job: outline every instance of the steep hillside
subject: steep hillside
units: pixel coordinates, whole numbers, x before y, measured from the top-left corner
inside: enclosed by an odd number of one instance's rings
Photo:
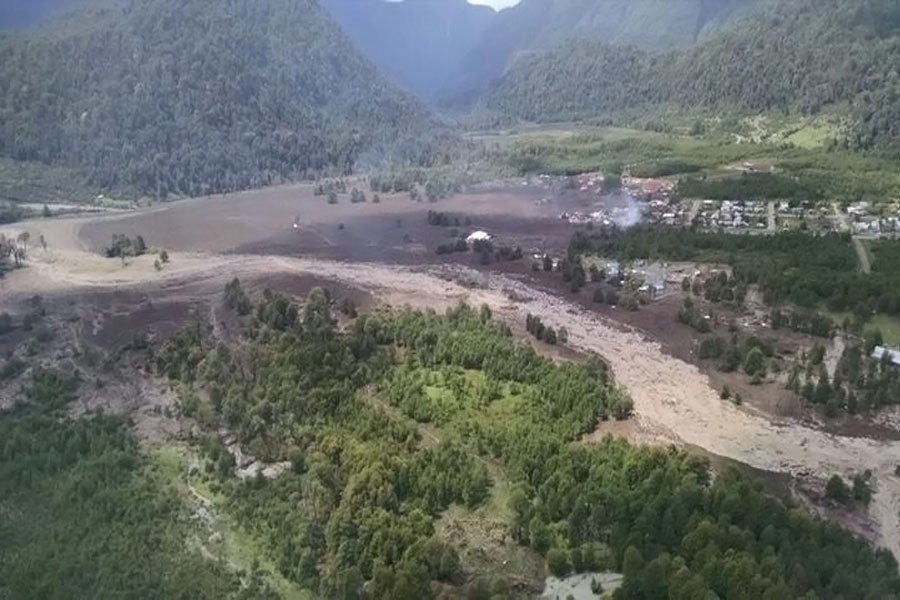
[[[321,170],[349,170],[361,154],[399,153],[422,159],[420,134],[431,126],[424,108],[384,80],[314,0],[124,0],[113,6],[104,0],[44,28],[0,37],[0,154],[18,159],[85,168],[94,184],[105,186],[127,185],[162,197],[172,192],[191,195],[252,187],[305,176]]]
[[[606,44],[570,43],[550,51],[522,58],[487,95],[486,106],[526,119],[547,120],[598,115],[629,107],[664,103],[682,107],[719,106],[758,111],[774,110],[812,114],[831,107],[850,105],[853,125],[847,143],[852,147],[900,146],[900,128],[896,125],[900,110],[896,101],[900,89],[895,68],[900,58],[900,6],[894,0],[863,0],[853,4],[838,0],[770,0],[766,6],[691,48],[666,52],[612,47]]]
[[[450,77],[446,91],[449,97],[459,99],[469,97],[498,77],[516,58],[534,51],[552,49],[569,40],[592,41],[616,45],[634,45],[645,48],[660,49],[692,44],[720,25],[746,12],[757,4],[757,0],[523,0],[516,6],[500,12],[480,42],[471,52],[455,74]]]
[[[455,72],[462,60],[481,38],[496,13],[488,7],[469,4],[466,0],[406,0],[402,2],[375,0],[364,2],[357,0],[325,0],[324,4],[359,48],[374,62],[410,90],[427,99],[432,99],[443,87],[447,74]]]

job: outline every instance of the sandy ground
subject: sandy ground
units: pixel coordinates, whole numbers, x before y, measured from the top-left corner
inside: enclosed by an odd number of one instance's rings
[[[152,267],[153,257],[144,256],[127,265],[89,253],[77,235],[85,222],[96,217],[19,224],[32,232],[32,239],[42,232],[50,244],[48,251],[32,250],[29,266],[0,279],[0,310],[32,294],[66,294],[88,289],[134,289],[217,295],[225,281],[235,276],[250,278],[268,275],[311,275],[338,281],[364,289],[389,304],[440,309],[464,300],[474,304],[488,303],[499,317],[520,325],[528,312],[540,316],[547,325],[567,327],[570,346],[602,355],[611,365],[617,382],[629,391],[635,402],[636,427],[663,440],[695,446],[759,469],[824,480],[834,472],[848,476],[871,468],[878,486],[869,514],[877,529],[874,540],[900,557],[900,480],[893,473],[900,460],[900,443],[832,435],[792,422],[774,422],[760,414],[752,414],[720,399],[707,378],[696,367],[665,354],[658,343],[566,301],[528,287],[510,277],[466,271],[462,268],[408,267],[275,256],[197,252],[171,252],[172,262],[159,273]],[[461,274],[483,284],[475,289],[456,283]],[[0,233],[16,232],[17,227],[5,227]],[[517,301],[510,300],[510,291],[514,291]]]

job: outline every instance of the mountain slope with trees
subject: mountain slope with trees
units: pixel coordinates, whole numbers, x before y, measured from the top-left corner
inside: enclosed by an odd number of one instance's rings
[[[617,46],[635,46],[651,49],[663,49],[691,45],[719,27],[756,6],[759,0],[681,0],[674,2],[663,0],[523,0],[519,4],[498,14],[478,45],[473,48],[457,72],[449,76],[446,96],[455,100],[470,98],[501,75],[517,59],[535,52],[550,50],[568,41],[604,43]]]
[[[851,125],[846,144],[852,148],[900,147],[900,128],[896,127],[900,89],[895,67],[900,57],[900,5],[890,0],[863,0],[854,4],[836,0],[770,0],[765,6],[691,48],[664,52],[598,43],[569,43],[547,52],[522,58],[487,94],[485,104],[491,108],[526,119],[549,120],[594,116],[636,106],[671,105],[678,107],[701,106],[811,114],[837,106],[849,107]]]
[[[444,85],[447,74],[457,70],[462,60],[481,38],[496,15],[492,8],[470,4],[465,0],[406,0],[402,2],[383,0],[360,2],[356,0],[324,0],[324,5],[360,49],[385,72],[395,78],[411,91],[426,99],[433,100]]]
[[[98,1],[45,27],[0,37],[0,154],[21,160],[80,167],[88,172],[91,183],[104,187],[127,186],[162,197],[172,193],[194,195],[253,187],[309,176],[323,171],[348,172],[362,156],[398,156],[425,163],[430,157],[429,137],[421,134],[434,128],[424,107],[386,81],[360,53],[315,0],[125,0],[115,3]]]

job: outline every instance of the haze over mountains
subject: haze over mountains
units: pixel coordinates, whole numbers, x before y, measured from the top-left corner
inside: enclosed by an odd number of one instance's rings
[[[324,0],[324,4],[362,51],[397,81],[425,99],[437,100],[446,85],[448,74],[457,72],[466,56],[481,40],[496,14],[491,7],[471,5],[465,0],[408,0],[401,2],[346,0]]]
[[[399,2],[384,0],[325,0],[326,6],[362,51],[409,89],[424,98],[446,104],[474,98],[521,56],[536,51],[550,49],[568,40],[597,41],[620,45],[635,45],[648,48],[667,48],[688,45],[757,4],[756,0],[523,0],[515,6],[498,12],[460,0],[406,0]]]

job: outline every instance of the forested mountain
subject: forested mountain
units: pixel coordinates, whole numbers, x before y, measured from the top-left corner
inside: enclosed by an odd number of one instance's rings
[[[391,153],[428,161],[426,130],[433,130],[424,107],[381,77],[315,0],[124,0],[115,3],[95,0],[87,7],[50,25],[0,37],[0,154],[18,159],[77,166],[89,172],[92,183],[107,186],[129,185],[161,197],[173,192],[190,195],[247,188],[305,176],[324,170],[348,171],[364,152],[369,157]]]
[[[602,42],[614,45],[635,45],[640,47],[658,49],[689,45],[702,38],[708,33],[758,4],[757,0],[523,0],[519,4],[498,14],[478,45],[474,47],[456,73],[450,76],[445,92],[448,98],[457,100],[471,97],[504,72],[517,58],[534,51],[545,51],[571,40]]]
[[[427,99],[432,99],[443,89],[447,75],[457,70],[463,58],[479,41],[496,14],[491,8],[469,4],[466,0],[406,0],[402,2],[383,0],[324,0],[324,4],[360,49],[381,68],[410,90]]]
[[[840,0],[768,0],[766,5],[692,47],[680,50],[664,51],[616,47],[602,43],[569,43],[547,52],[522,58],[487,95],[486,105],[523,118],[540,120],[592,116],[628,107],[666,103],[679,107],[722,106],[758,111],[776,110],[814,113],[843,102],[851,107],[852,124],[847,142],[851,147],[900,147],[897,66],[900,55],[900,5],[894,0],[862,0],[853,3]]]

